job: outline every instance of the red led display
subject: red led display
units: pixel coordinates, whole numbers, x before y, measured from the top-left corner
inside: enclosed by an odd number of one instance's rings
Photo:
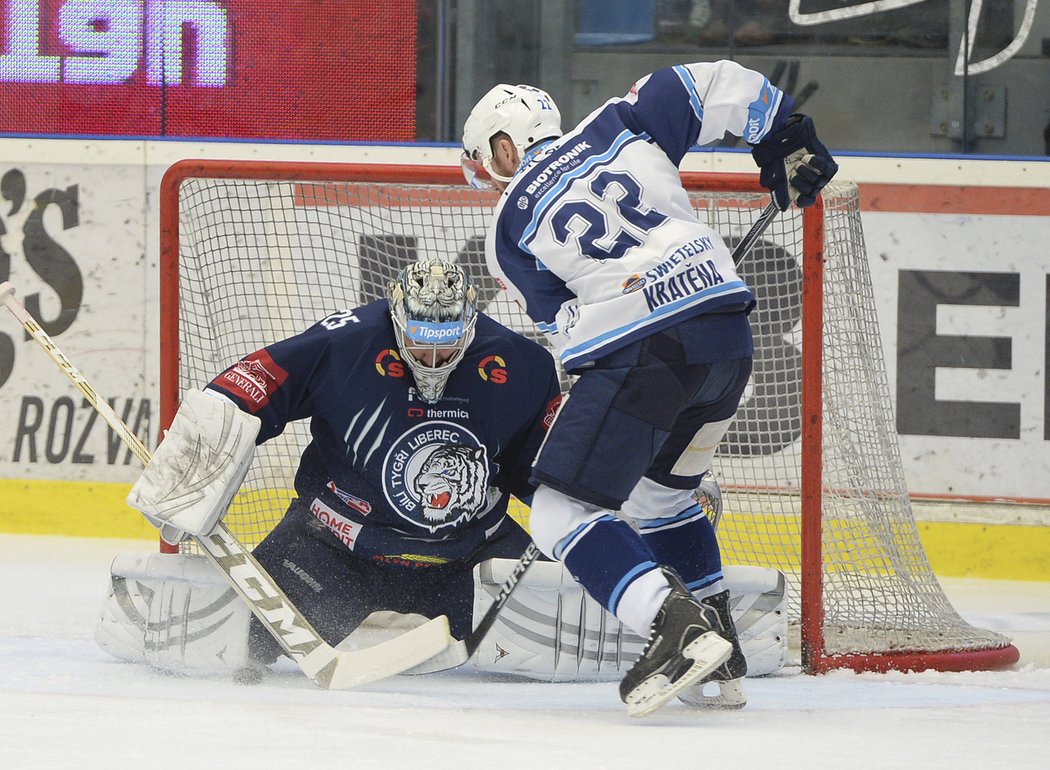
[[[250,0],[0,0],[0,132],[27,134],[212,137],[255,139],[409,141],[415,137],[416,0]]]

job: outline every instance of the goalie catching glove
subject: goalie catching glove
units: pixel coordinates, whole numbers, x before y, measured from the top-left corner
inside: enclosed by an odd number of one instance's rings
[[[766,136],[760,143],[752,146],[752,155],[760,170],[760,184],[770,190],[779,209],[784,212],[793,201],[802,208],[813,205],[820,192],[834,176],[838,170],[838,166],[824,145],[817,139],[814,123],[810,117],[799,114],[791,115],[783,128]]]
[[[212,532],[224,515],[227,507],[243,481],[254,455],[256,438],[261,424],[258,418],[242,411],[224,397],[190,389],[185,396],[163,441],[129,494],[127,503],[144,514],[167,542],[175,545],[187,536],[203,537]]]

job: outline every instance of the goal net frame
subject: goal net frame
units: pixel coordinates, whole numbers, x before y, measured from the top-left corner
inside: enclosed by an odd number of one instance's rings
[[[769,244],[773,227],[756,243],[755,250],[768,246],[795,263],[800,262],[801,318],[795,333],[799,356],[797,467],[800,475],[786,493],[775,489],[772,498],[791,498],[797,525],[796,560],[787,568],[775,558],[765,564],[789,572],[790,602],[802,669],[813,674],[844,667],[855,671],[992,669],[1011,666],[1020,655],[1004,636],[970,626],[952,608],[932,572],[921,545],[903,481],[864,247],[857,186],[843,183],[828,188],[813,207],[783,213],[777,221],[794,230],[795,245]],[[904,623],[861,609],[862,620],[835,621],[828,600],[836,583],[850,580],[849,568],[825,563],[832,530],[865,540],[879,524],[864,523],[863,535],[849,535],[849,525],[831,519],[828,510],[841,491],[825,479],[825,454],[834,450],[825,433],[825,346],[826,267],[848,259],[861,287],[847,315],[865,315],[863,355],[873,360],[871,379],[874,422],[889,434],[867,443],[892,443],[879,449],[888,457],[890,483],[877,483],[853,495],[865,509],[886,505],[898,512],[885,533],[873,533],[876,551],[907,551],[909,574],[895,575],[896,560],[876,552],[873,581],[888,579],[907,593],[914,584],[917,607],[900,610],[911,618]],[[172,164],[162,180],[160,194],[160,428],[169,426],[185,388],[201,386],[236,360],[224,360],[212,372],[181,372],[180,357],[189,337],[181,321],[187,311],[187,273],[194,270],[179,263],[196,246],[186,244],[195,214],[182,200],[188,184],[217,184],[298,185],[310,196],[332,190],[352,201],[358,194],[346,190],[413,190],[413,207],[422,199],[439,206],[474,206],[486,220],[497,197],[485,209],[477,192],[465,186],[459,167],[343,163],[188,160]],[[699,210],[737,207],[744,218],[732,226],[741,236],[769,200],[754,174],[682,172],[682,180]],[[739,538],[744,555],[739,563],[749,563],[747,539],[754,535],[727,533],[752,494],[765,494],[764,483],[732,478],[733,459],[720,453],[714,468],[723,484],[726,515],[719,531],[725,562],[733,564],[740,553],[733,538]],[[885,633],[874,649],[852,650]],[[313,320],[342,308],[325,307]],[[467,203],[450,203],[457,195],[470,196]],[[254,348],[240,350],[237,357],[253,353]]]

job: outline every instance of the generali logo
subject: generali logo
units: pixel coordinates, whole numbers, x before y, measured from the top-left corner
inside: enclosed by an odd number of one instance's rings
[[[218,377],[216,383],[236,396],[247,406],[250,412],[254,414],[268,404],[270,397],[287,379],[287,372],[274,361],[266,350],[260,350],[243,359]]]
[[[547,431],[553,424],[559,411],[562,401],[562,395],[558,394],[547,404],[543,421],[543,426]]]

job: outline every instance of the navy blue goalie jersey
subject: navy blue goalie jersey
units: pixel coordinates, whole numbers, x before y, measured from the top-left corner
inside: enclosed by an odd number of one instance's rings
[[[560,403],[560,386],[552,355],[543,347],[479,313],[473,342],[450,376],[441,401],[430,405],[418,399],[410,370],[398,349],[385,299],[356,309],[334,313],[300,334],[262,348],[223,372],[208,385],[263,421],[257,444],[279,435],[292,420],[310,420],[311,441],[303,453],[294,483],[299,501],[350,549],[363,556],[411,553],[441,561],[463,558],[481,546],[505,518],[510,494],[524,499],[534,491],[528,480],[531,464]]]

